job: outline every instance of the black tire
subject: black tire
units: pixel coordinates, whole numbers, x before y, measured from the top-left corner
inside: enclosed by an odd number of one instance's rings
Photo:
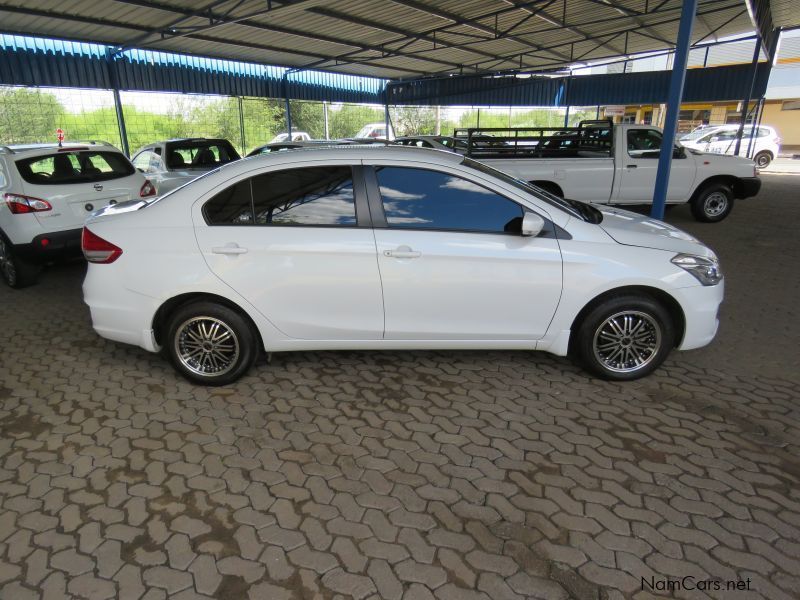
[[[713,183],[702,188],[691,201],[691,210],[694,217],[697,221],[711,223],[722,221],[729,215],[733,208],[734,203],[734,199],[732,191],[730,187],[723,183]]]
[[[591,373],[603,379],[615,381],[630,381],[649,375],[661,365],[675,346],[675,328],[669,313],[659,302],[645,295],[624,294],[607,298],[588,312],[577,327],[572,352],[575,358]],[[615,328],[609,324],[613,318],[622,332],[627,328],[631,335],[620,335],[615,347],[612,341],[617,334]],[[625,315],[630,316],[626,326]]]
[[[179,307],[169,318],[164,339],[165,350],[176,370],[188,380],[201,385],[214,386],[225,385],[236,381],[250,369],[259,354],[258,336],[250,322],[238,312],[224,305],[209,301],[198,301]],[[217,325],[216,332],[212,332],[213,325]],[[230,335],[220,339],[226,333]]]
[[[760,169],[766,168],[772,161],[773,157],[771,153],[767,151],[762,151],[755,155],[754,159],[756,166]]]
[[[17,256],[12,245],[4,235],[0,234],[0,275],[6,284],[11,288],[18,289],[34,284],[37,280],[41,267],[24,260]]]

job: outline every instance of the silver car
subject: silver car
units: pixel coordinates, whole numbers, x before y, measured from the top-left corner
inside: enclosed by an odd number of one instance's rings
[[[238,153],[229,141],[222,139],[196,138],[173,139],[148,145],[140,149],[133,157],[131,162],[155,187],[159,196],[164,194],[205,173],[240,158]]]

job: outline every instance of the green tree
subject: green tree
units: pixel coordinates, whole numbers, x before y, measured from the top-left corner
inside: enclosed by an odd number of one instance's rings
[[[55,131],[59,126],[61,119],[65,112],[63,108],[54,95],[36,90],[32,90],[21,88],[0,88],[0,143],[4,144],[17,143],[33,143],[47,141],[55,141]]]
[[[384,122],[385,118],[383,109],[360,105],[346,104],[339,107],[329,109],[329,123],[330,135],[331,139],[353,137],[366,124],[378,122]]]

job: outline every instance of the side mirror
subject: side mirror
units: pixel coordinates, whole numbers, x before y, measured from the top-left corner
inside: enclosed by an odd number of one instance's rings
[[[532,212],[526,212],[523,218],[521,232],[521,236],[532,237],[536,237],[541,233],[545,226],[545,222],[543,218],[537,214]]]

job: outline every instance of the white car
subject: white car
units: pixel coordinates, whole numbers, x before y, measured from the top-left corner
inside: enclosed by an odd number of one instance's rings
[[[231,383],[249,370],[260,352],[336,349],[535,349],[577,357],[592,373],[608,379],[629,380],[651,373],[673,349],[692,349],[708,344],[716,334],[724,284],[716,256],[695,238],[665,223],[622,210],[562,200],[477,162],[454,153],[416,148],[354,146],[290,151],[248,158],[215,171],[156,201],[110,207],[87,222],[83,239],[84,253],[90,263],[83,288],[96,332],[106,338],[137,345],[153,353],[163,348],[179,372],[193,382],[212,385]]]
[[[105,142],[74,142],[66,145],[47,144],[0,146],[0,274],[8,286],[18,288],[34,283],[42,264],[50,260],[72,254],[80,256],[80,241],[83,222],[92,212],[108,205],[156,195],[155,189],[118,149]]]
[[[285,132],[277,134],[269,143],[270,144],[281,143],[290,141],[295,142],[302,142],[311,141],[312,137],[307,132],[301,131],[292,131],[291,140],[289,140],[289,134]]]
[[[391,141],[395,139],[395,134],[392,126],[390,124],[388,138],[386,131],[386,123],[372,123],[366,125],[359,130],[354,137],[354,139],[360,139],[371,138],[387,140]]]
[[[182,138],[153,143],[139,149],[132,159],[133,164],[156,188],[158,195],[165,194],[211,170],[240,158],[238,153],[229,141],[224,139],[204,138]]]
[[[682,146],[708,153],[734,155],[739,125],[709,126],[701,130],[696,130],[680,138],[680,142]],[[780,151],[781,139],[774,128],[767,126],[758,126],[756,135],[753,139],[753,146],[749,152],[758,168],[765,168],[777,157]],[[743,131],[740,152],[741,157],[746,155],[750,144],[750,137],[753,130],[752,126],[746,126]]]

